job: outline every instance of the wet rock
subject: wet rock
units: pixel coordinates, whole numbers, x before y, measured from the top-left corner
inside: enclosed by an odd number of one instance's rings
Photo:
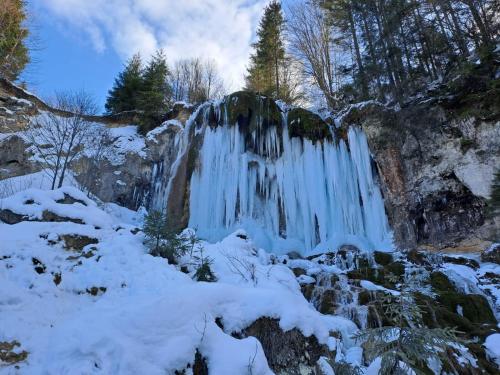
[[[478,269],[480,265],[479,264],[476,260],[468,258],[460,257],[443,256],[443,260],[444,262],[467,266],[473,269]]]
[[[302,259],[302,258],[301,254],[295,251],[292,251],[287,254],[289,258],[289,259],[294,260],[298,259]]]
[[[75,198],[65,193],[64,194],[64,198],[62,199],[57,200],[56,203],[63,204],[72,204],[77,203],[87,206],[87,204],[83,201]]]
[[[319,307],[319,311],[324,314],[331,314],[331,315],[335,314],[335,312],[338,306],[336,300],[336,295],[335,291],[331,289],[326,289],[323,293],[321,297],[321,301]]]
[[[296,267],[297,268],[292,268],[292,271],[296,277],[298,277],[302,275],[306,275],[306,270],[302,268]]]
[[[256,337],[261,343],[269,365],[276,374],[288,374],[293,375],[312,374],[315,366],[321,356],[327,356],[331,355],[326,345],[321,345],[314,336],[306,337],[297,329],[293,329],[285,332],[281,329],[277,320],[265,317],[259,319],[253,323],[242,332],[242,337],[252,336]],[[306,368],[310,372],[303,372]]]
[[[96,296],[101,295],[105,293],[107,289],[106,287],[98,287],[94,286],[90,288],[87,288],[86,291],[89,295]]]
[[[484,262],[491,262],[495,263],[500,264],[500,244],[498,243],[494,243],[496,244],[491,245],[488,249],[481,254],[481,260]]]
[[[0,221],[11,225],[19,223],[23,221],[29,220],[29,217],[24,215],[18,214],[8,209],[3,209],[1,210],[0,211]]]
[[[42,217],[41,221],[52,222],[71,222],[79,224],[84,224],[84,221],[80,219],[76,218],[64,217],[47,210],[42,211]]]
[[[0,342],[0,366],[2,362],[6,363],[10,365],[18,363],[27,359],[29,353],[24,350],[20,352],[18,348],[22,345],[16,340],[10,342],[4,341],[6,342]]]
[[[399,262],[394,262],[387,264],[384,268],[385,273],[387,274],[391,274],[398,277],[403,276],[405,273],[405,267],[404,263],[397,261]]]
[[[34,265],[34,269],[38,274],[42,274],[45,273],[46,269],[46,267],[40,260],[36,258],[32,258],[32,264]]]
[[[423,253],[415,249],[413,249],[405,253],[408,261],[417,265],[424,265],[428,264]]]
[[[313,284],[305,284],[301,285],[301,291],[302,293],[306,299],[306,300],[311,301],[311,299],[313,295],[315,287],[315,285]]]
[[[98,244],[98,239],[82,235],[71,234],[68,234],[60,236],[60,240],[64,241],[64,245],[65,249],[69,250],[73,250],[82,251],[85,246],[92,244]]]
[[[392,262],[393,258],[391,254],[389,253],[377,251],[374,251],[373,255],[374,257],[375,262],[383,266],[387,265]]]
[[[186,368],[181,371],[176,370],[174,373],[176,375],[209,375],[208,365],[207,364],[206,360],[197,349],[196,351],[194,360],[192,364],[188,364]]]
[[[56,286],[58,286],[60,284],[62,280],[62,276],[61,272],[56,272],[58,273],[53,273],[53,281]]]

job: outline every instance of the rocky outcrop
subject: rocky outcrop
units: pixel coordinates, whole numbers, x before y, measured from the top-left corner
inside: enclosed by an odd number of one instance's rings
[[[411,248],[417,245],[433,250],[482,251],[493,241],[498,240],[499,220],[486,217],[486,208],[495,172],[500,164],[500,124],[498,115],[486,118],[472,117],[461,117],[453,110],[439,103],[422,100],[397,110],[373,102],[352,108],[341,120],[341,127],[361,126],[365,132],[378,170],[390,223],[394,231],[396,244],[403,248]]]
[[[332,355],[327,346],[319,344],[317,340],[314,336],[305,337],[298,329],[293,329],[289,331],[282,331],[277,320],[269,318],[260,318],[248,327],[242,332],[241,337],[253,336],[257,338],[262,346],[270,367],[277,374],[297,375],[308,374],[315,374],[314,369],[320,357]]]

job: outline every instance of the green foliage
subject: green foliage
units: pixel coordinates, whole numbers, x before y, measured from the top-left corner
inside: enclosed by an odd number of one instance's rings
[[[493,65],[495,44],[495,36],[498,32],[498,21],[494,16],[498,11],[497,1],[490,0],[472,1],[386,0],[382,1],[370,0],[320,0],[312,2],[323,9],[330,23],[330,32],[336,37],[332,40],[331,59],[336,62],[340,60],[336,74],[346,72],[341,91],[344,101],[357,101],[369,98],[384,100],[395,100],[401,102],[425,89],[429,83],[444,77],[446,82],[453,82],[457,76],[449,75],[451,68],[463,65],[466,70],[469,65],[477,65],[475,61],[480,57],[481,65]],[[306,31],[310,23],[305,22],[303,27]],[[348,55],[343,59],[337,56]]]
[[[366,329],[355,335],[355,340],[363,342],[369,360],[373,361],[376,357],[381,357],[381,374],[407,374],[410,369],[422,375],[427,368],[427,360],[439,360],[443,363],[448,363],[448,348],[454,343],[458,343],[457,333],[454,329],[446,328],[429,328],[424,325],[422,312],[412,295],[412,291],[416,289],[415,280],[411,275],[403,285],[399,295],[386,295],[381,298],[381,304],[388,319],[394,325],[376,328]]]
[[[23,0],[2,0],[0,7],[0,77],[10,80],[15,80],[22,71],[30,59],[28,49],[26,45],[26,39],[29,33],[28,29],[24,25],[27,17],[25,7],[27,3]]]
[[[159,49],[151,59],[147,66],[143,68],[140,56],[136,53],[127,64],[124,71],[119,74],[115,81],[113,88],[109,91],[105,107],[108,114],[116,114],[125,111],[131,111],[135,110],[138,112],[140,131],[145,133],[161,123],[163,116],[171,107],[173,94],[170,82],[170,73],[164,52]]]
[[[148,213],[145,217],[143,231],[146,238],[145,243],[148,248],[151,255],[166,258],[170,264],[176,264],[176,258],[187,253],[191,249],[189,240],[188,241],[169,225],[168,219],[165,213],[153,210]]]
[[[128,62],[123,72],[120,72],[114,83],[113,88],[109,91],[105,107],[108,114],[114,114],[126,111],[131,111],[139,109],[138,100],[138,95],[142,88],[143,84],[142,70],[143,68],[141,58],[139,54],[135,54]]]
[[[163,51],[159,50],[152,58],[150,62],[144,70],[143,75],[142,89],[139,93],[138,99],[138,106],[142,113],[140,121],[140,130],[145,133],[158,125],[164,115],[168,110],[171,105],[172,92],[172,88],[168,80],[170,73]]]
[[[197,281],[213,282],[217,280],[210,267],[210,266],[212,262],[210,259],[206,259],[204,262],[200,263],[200,264],[196,271],[194,276]]]
[[[216,282],[216,278],[214,274],[211,269],[211,265],[213,264],[213,260],[207,256],[204,255],[203,251],[203,247],[197,247],[197,254],[192,255],[196,269],[194,277],[197,281],[212,282]],[[197,239],[193,243],[193,241],[190,242],[195,244],[199,241]],[[192,248],[194,248],[194,244]]]
[[[252,45],[255,51],[250,58],[250,65],[248,69],[248,74],[246,78],[246,90],[253,91],[275,99],[280,99],[288,103],[292,103],[301,96],[296,93],[290,59],[286,56],[285,49],[284,30],[285,22],[280,1],[272,0],[266,7],[257,31],[257,42]]]

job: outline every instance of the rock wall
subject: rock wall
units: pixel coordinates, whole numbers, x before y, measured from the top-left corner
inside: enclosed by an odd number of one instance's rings
[[[357,125],[362,127],[366,134],[378,169],[390,223],[394,231],[396,244],[403,248],[418,246],[431,250],[482,251],[493,241],[498,241],[500,221],[485,214],[495,173],[500,165],[500,123],[497,116],[486,119],[470,116],[460,117],[453,111],[440,104],[421,101],[402,109],[394,110],[373,102],[353,108],[341,119],[341,127]]]

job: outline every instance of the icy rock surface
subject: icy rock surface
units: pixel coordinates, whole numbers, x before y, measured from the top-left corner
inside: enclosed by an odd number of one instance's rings
[[[254,129],[242,129],[238,123],[232,124],[217,106],[218,126],[209,125],[209,115],[202,116],[203,124],[197,126],[195,132],[204,134],[196,165],[190,179],[189,208],[189,226],[196,229],[201,237],[210,241],[219,240],[239,228],[244,228],[259,246],[275,253],[284,253],[292,250],[307,254],[347,244],[352,244],[363,249],[391,249],[391,234],[385,213],[383,200],[373,174],[370,154],[364,133],[355,127],[349,128],[347,144],[344,140],[323,139],[315,142],[305,138],[290,137],[284,112],[281,127],[258,122]],[[180,142],[187,144],[186,134],[179,134]],[[189,132],[194,120],[189,120],[184,133]],[[164,199],[158,206],[167,205]],[[212,110],[209,105],[204,111]],[[168,191],[162,195],[168,198]],[[185,152],[190,152],[187,145]]]

